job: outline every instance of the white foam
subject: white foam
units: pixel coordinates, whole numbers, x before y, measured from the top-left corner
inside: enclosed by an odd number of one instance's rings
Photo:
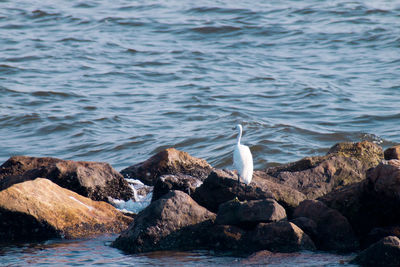
[[[110,203],[111,203],[119,210],[123,212],[132,213],[138,214],[136,213],[138,213],[149,205],[151,201],[152,196],[152,192],[143,197],[138,201],[128,200],[130,201],[124,201],[122,200],[109,198]]]

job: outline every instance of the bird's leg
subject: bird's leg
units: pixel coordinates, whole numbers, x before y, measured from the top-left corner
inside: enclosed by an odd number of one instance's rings
[[[240,175],[238,175],[238,180],[237,193],[237,198],[239,195],[240,181]]]

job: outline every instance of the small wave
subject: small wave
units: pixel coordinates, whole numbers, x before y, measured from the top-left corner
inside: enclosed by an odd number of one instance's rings
[[[31,93],[32,96],[41,97],[56,97],[67,98],[76,97],[80,97],[79,95],[72,93],[63,92],[49,91],[36,91]]]
[[[103,18],[98,22],[105,23],[113,23],[118,24],[122,26],[129,26],[138,27],[146,25],[147,24],[137,19],[131,18],[113,17],[105,17],[107,18]]]
[[[198,33],[207,34],[219,34],[236,32],[241,30],[241,28],[240,27],[228,26],[222,26],[218,27],[212,26],[206,26],[204,27],[199,27],[191,28],[191,30]]]
[[[188,13],[209,14],[207,13],[226,14],[244,14],[249,15],[258,14],[249,9],[231,8],[211,7],[194,7],[196,8],[191,8],[186,10],[185,12]]]
[[[12,62],[24,62],[29,61],[42,59],[43,58],[34,55],[30,55],[28,56],[24,56],[14,57],[6,58],[5,61]]]
[[[23,70],[23,69],[18,67],[5,64],[0,64],[0,73],[8,74],[12,74],[17,73]]]
[[[56,41],[58,42],[93,42],[92,40],[84,39],[77,38],[71,37],[66,37],[68,38],[63,38],[59,40]]]
[[[10,127],[21,126],[21,125],[25,126],[31,124],[36,124],[44,121],[43,120],[42,117],[37,113],[33,113],[29,114],[11,115],[0,116],[1,127]]]
[[[37,18],[50,17],[51,17],[59,15],[58,13],[49,13],[45,11],[38,9],[37,9],[31,12],[31,14],[32,16],[30,17],[35,19]]]

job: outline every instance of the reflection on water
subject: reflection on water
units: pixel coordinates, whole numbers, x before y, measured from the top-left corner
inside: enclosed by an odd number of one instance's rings
[[[89,240],[50,240],[45,242],[30,244],[24,244],[0,246],[0,263],[9,266],[54,266],[67,265],[71,266],[88,265],[122,266],[239,266],[248,265],[257,266],[261,265],[276,266],[349,266],[348,261],[355,255],[338,255],[326,253],[314,253],[309,251],[294,253],[268,253],[262,252],[256,253],[246,258],[236,257],[231,255],[216,253],[209,251],[192,251],[188,252],[170,251],[162,251],[132,255],[126,254],[114,248],[110,247],[111,242],[118,236],[112,235]]]

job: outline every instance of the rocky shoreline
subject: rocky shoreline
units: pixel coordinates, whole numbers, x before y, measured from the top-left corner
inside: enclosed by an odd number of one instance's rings
[[[251,184],[238,186],[236,173],[228,170],[215,169],[204,160],[193,157],[187,153],[171,148],[162,151],[145,161],[131,166],[119,172],[106,163],[74,161],[51,158],[42,158],[22,156],[11,157],[0,168],[0,242],[44,240],[51,238],[88,238],[108,233],[121,233],[112,245],[130,254],[160,250],[181,250],[204,249],[232,253],[245,256],[265,250],[277,253],[291,253],[302,250],[318,250],[339,253],[358,252],[352,263],[368,266],[400,266],[400,214],[397,208],[400,203],[400,145],[383,151],[381,147],[368,141],[354,143],[340,143],[332,147],[325,156],[308,157],[295,162],[262,170],[256,170]],[[151,204],[135,216],[127,216],[111,205],[113,199],[136,200],[135,192],[126,180],[130,178],[138,179],[148,186],[153,186],[153,196]]]

